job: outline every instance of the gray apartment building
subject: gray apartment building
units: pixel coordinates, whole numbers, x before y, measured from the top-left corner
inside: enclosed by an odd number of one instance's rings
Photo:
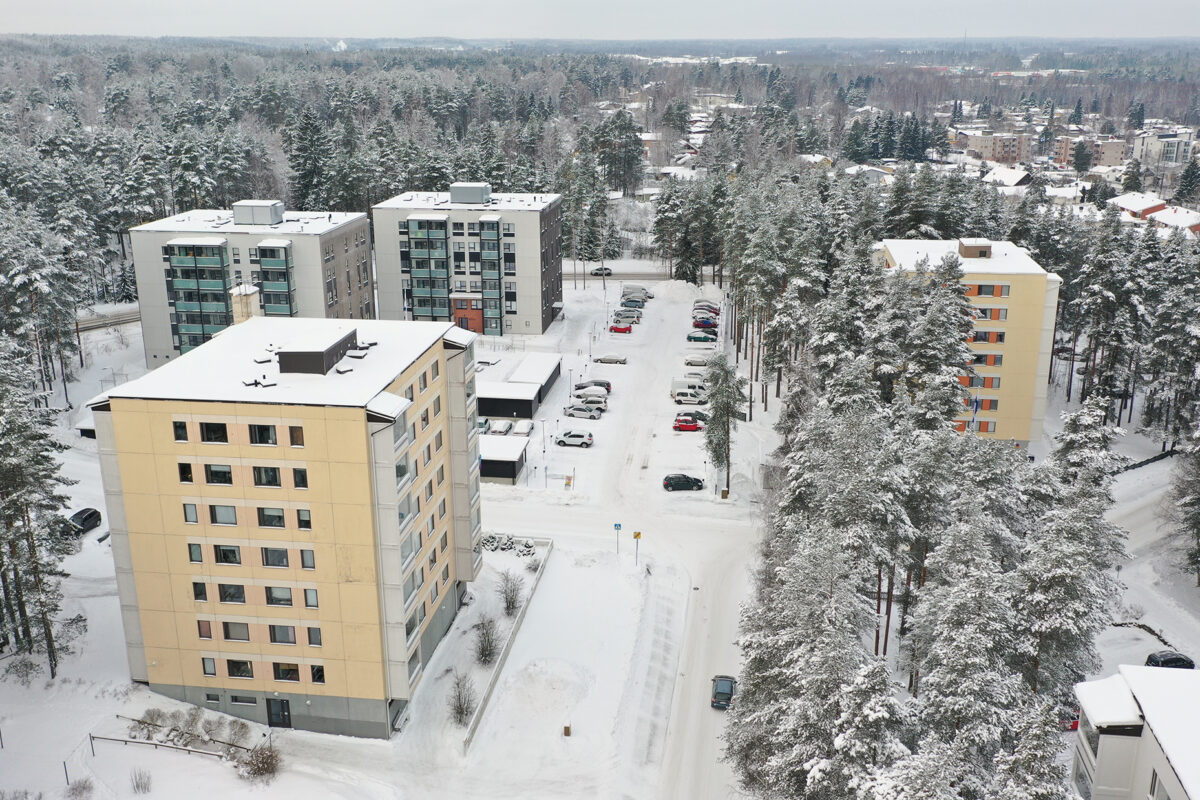
[[[373,206],[380,319],[446,321],[484,335],[539,334],[545,331],[562,308],[562,196],[557,194],[493,193],[487,183],[454,183],[448,192],[408,192]]]
[[[233,323],[233,289],[253,284],[262,316],[354,319],[375,319],[369,225],[366,213],[288,212],[279,200],[246,200],[234,203],[230,210],[191,210],[130,229],[147,366],[152,368],[195,348]]]

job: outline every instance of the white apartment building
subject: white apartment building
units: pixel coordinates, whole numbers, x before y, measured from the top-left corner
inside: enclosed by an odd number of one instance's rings
[[[462,328],[487,335],[540,334],[548,328],[562,306],[562,196],[557,194],[492,193],[489,183],[455,183],[448,192],[408,192],[373,206],[378,285],[378,318],[449,321]]]
[[[1131,152],[1131,157],[1138,160],[1144,168],[1154,169],[1160,166],[1168,167],[1186,164],[1192,157],[1194,145],[1195,133],[1190,127],[1172,127],[1165,129],[1142,131],[1137,134],[1133,140]]]
[[[262,316],[375,319],[368,219],[364,213],[288,212],[279,200],[247,200],[234,203],[230,210],[191,210],[130,229],[146,362],[152,368],[193,349],[233,323],[231,290],[240,285],[254,284]]]
[[[1080,708],[1079,726],[1074,746],[1071,782],[1075,795],[1082,800],[1200,800],[1200,729],[1196,728],[1200,713],[1200,672],[1186,669],[1121,665],[1117,674],[1103,679],[1076,684],[1075,692]]]

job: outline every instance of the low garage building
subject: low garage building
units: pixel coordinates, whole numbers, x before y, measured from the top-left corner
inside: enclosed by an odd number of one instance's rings
[[[476,381],[478,415],[482,418],[523,419],[532,419],[539,405],[540,384],[531,383]]]
[[[550,390],[561,373],[561,356],[556,353],[528,353],[508,378],[509,383],[530,383],[539,385],[538,401],[543,404],[549,395]]]
[[[518,480],[525,463],[525,453],[529,441],[527,437],[483,434],[479,438],[479,448],[481,463],[480,480],[499,483],[515,484]]]

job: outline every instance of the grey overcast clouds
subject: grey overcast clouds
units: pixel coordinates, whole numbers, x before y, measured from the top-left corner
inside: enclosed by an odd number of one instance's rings
[[[357,38],[445,36],[464,38],[656,39],[667,38],[954,37],[1048,36],[1057,38],[1101,37],[1200,36],[1199,0],[1160,0],[1148,7],[1117,0],[1009,0],[988,4],[941,0],[556,0],[439,0],[430,3],[399,0],[291,0],[285,3],[248,0],[10,0],[0,19],[0,31],[18,33],[106,34],[144,36],[263,36]]]

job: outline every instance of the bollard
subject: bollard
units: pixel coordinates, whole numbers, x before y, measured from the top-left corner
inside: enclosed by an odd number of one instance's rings
[[[563,737],[571,737],[571,725],[565,725],[563,729]]]

